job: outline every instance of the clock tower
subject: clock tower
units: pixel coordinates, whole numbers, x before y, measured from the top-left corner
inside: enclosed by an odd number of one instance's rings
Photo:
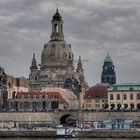
[[[103,69],[102,72],[101,79],[101,83],[107,83],[113,85],[111,84],[116,84],[116,80],[115,67],[111,58],[109,55],[110,54],[108,54],[105,59],[104,62],[102,69]]]

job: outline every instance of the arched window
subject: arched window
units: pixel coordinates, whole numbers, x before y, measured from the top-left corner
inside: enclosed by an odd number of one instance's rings
[[[113,100],[114,99],[113,94],[110,94],[110,100]]]
[[[55,32],[58,32],[58,24],[54,24],[54,28]]]
[[[36,99],[36,95],[33,95],[33,98]]]
[[[39,98],[42,98],[42,95],[39,95]]]
[[[117,94],[117,100],[120,100],[120,94]]]
[[[27,98],[30,99],[30,95],[28,95]]]
[[[45,96],[46,100],[48,97],[46,94]]]

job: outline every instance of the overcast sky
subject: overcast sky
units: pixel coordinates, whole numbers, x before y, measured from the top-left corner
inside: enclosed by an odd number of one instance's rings
[[[80,54],[83,59],[87,59],[90,61],[84,64],[85,73],[86,79],[90,86],[94,85],[100,82],[103,62],[108,52],[113,60],[115,67],[117,78],[117,83],[140,83],[140,0],[60,0],[59,5],[59,10],[63,18],[64,22],[64,29],[65,39],[67,43],[71,43],[74,54],[76,60]],[[51,23],[52,17],[55,12],[56,8],[56,0],[0,0],[0,65],[5,68],[5,72],[12,75],[19,77],[20,76],[24,76],[28,77],[30,64],[31,64],[32,54],[35,53],[39,64],[41,60],[41,54],[44,44],[50,40],[51,28]]]

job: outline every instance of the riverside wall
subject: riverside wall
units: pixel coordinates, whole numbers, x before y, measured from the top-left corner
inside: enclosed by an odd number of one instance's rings
[[[89,131],[85,130],[87,131],[75,131],[76,136],[74,137],[79,138],[140,138],[140,135],[139,131],[129,130],[118,131],[112,130],[95,130]],[[0,131],[0,137],[32,137],[36,138],[34,137],[45,138],[56,138],[57,136],[56,131]],[[64,138],[63,135],[62,138]]]
[[[0,120],[7,121],[25,122],[45,122],[52,123],[60,120],[61,117],[65,115],[69,115],[73,117],[74,118],[79,118],[79,120],[84,121],[101,121],[113,119],[120,119],[133,120],[135,122],[140,122],[140,112],[80,112],[78,115],[77,112],[33,112],[35,113],[27,112],[2,112],[4,113],[0,113]]]

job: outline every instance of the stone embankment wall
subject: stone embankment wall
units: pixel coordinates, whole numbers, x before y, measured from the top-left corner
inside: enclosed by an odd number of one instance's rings
[[[21,112],[23,113],[17,112],[19,113],[13,112],[9,112],[11,113],[0,113],[0,120],[7,121],[27,122],[46,122],[51,123],[55,121],[59,121],[62,116],[68,114],[75,118],[80,117],[78,118],[82,121],[101,121],[113,119],[123,119],[132,120],[136,122],[140,122],[140,112],[86,112],[82,113],[82,112],[77,115],[77,113],[73,112],[55,112],[57,113],[49,112],[41,112],[27,113]]]
[[[140,132],[138,131],[134,131],[130,130],[132,131],[127,130],[119,131],[115,130],[117,131],[113,130],[96,130],[92,131],[79,131],[78,133],[78,137],[81,138],[140,138]]]
[[[135,131],[131,130],[131,131],[128,130],[124,131],[126,130],[121,131],[109,130],[97,130],[89,131],[85,130],[87,131],[78,131],[74,132],[76,133],[76,138],[140,138],[140,134],[139,131]],[[44,138],[42,137],[47,138],[53,138],[57,137],[56,132],[57,131],[0,131],[0,137],[35,137]]]

